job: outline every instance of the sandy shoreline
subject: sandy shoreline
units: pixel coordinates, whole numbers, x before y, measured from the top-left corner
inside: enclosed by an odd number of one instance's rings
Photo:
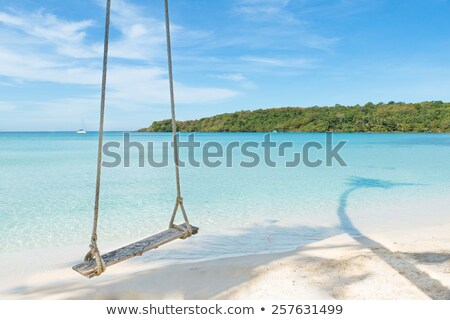
[[[13,274],[0,286],[0,299],[450,299],[450,224],[438,226],[355,236],[342,234],[300,247],[292,252],[264,254],[212,260],[170,264],[155,263],[147,264],[135,259],[110,268],[104,276],[90,280],[82,278],[65,266],[52,270],[37,273],[30,277],[21,279]],[[6,279],[8,270],[4,270],[1,279]]]

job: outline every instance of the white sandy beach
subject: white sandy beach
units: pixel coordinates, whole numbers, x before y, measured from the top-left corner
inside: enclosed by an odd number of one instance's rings
[[[102,277],[88,280],[81,277],[65,265],[55,269],[23,276],[18,267],[7,269],[8,261],[2,259],[3,272],[0,298],[5,299],[450,299],[450,224],[439,226],[372,234],[354,238],[345,233],[300,247],[293,251],[284,253],[266,254],[173,264],[142,263],[138,258],[110,268]],[[69,252],[68,248],[59,248],[51,255],[41,255],[41,262],[44,266],[47,258],[49,265]],[[18,255],[9,257],[9,259],[20,259]]]

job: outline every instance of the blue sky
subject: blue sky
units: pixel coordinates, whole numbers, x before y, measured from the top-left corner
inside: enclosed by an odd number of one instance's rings
[[[428,100],[450,101],[450,1],[444,0],[171,0],[177,115],[182,120],[241,110],[287,106],[304,106],[396,101],[417,102]],[[98,122],[105,1],[95,0],[76,1],[72,0],[26,0],[10,1],[0,0],[0,130],[78,130],[84,117],[88,130],[97,130]],[[168,94],[162,0],[112,0],[112,24],[109,77],[107,97],[106,130],[133,130],[170,116]]]

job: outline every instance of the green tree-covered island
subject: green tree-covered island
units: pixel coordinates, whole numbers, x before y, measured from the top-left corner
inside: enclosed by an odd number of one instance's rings
[[[291,107],[264,109],[223,114],[195,120],[177,122],[177,129],[182,132],[268,132],[272,131],[287,132],[419,132],[450,132],[450,103],[445,103],[441,101],[436,101],[416,103],[392,102],[375,104],[369,102],[363,106],[346,106],[336,105],[332,107]],[[171,120],[154,121],[150,127],[138,130],[142,132],[172,132]]]

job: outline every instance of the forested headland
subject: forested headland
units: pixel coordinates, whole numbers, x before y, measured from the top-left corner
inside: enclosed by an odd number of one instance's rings
[[[414,103],[392,102],[384,103],[349,106],[336,105],[332,107],[288,107],[256,110],[252,111],[241,111],[213,116],[196,120],[182,121],[177,122],[178,131],[185,132],[269,132],[275,130],[281,132],[414,132],[450,132],[450,103],[445,103],[441,101]],[[172,128],[170,120],[154,121],[148,128],[140,129],[139,132],[170,132]]]

